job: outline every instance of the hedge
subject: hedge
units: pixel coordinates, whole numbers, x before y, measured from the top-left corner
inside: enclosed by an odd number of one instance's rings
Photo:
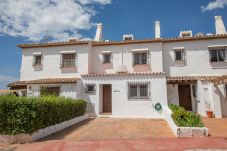
[[[43,128],[59,123],[84,115],[86,111],[86,102],[83,100],[76,100],[69,98],[59,97],[55,96],[35,97],[18,97],[11,95],[5,96],[0,96],[0,134],[11,135],[15,135],[21,133],[31,134],[39,129]]]
[[[169,104],[169,108],[171,109],[173,113],[172,112],[172,117],[176,125],[180,127],[204,127],[204,124],[203,124],[201,116],[192,112],[189,112],[187,111],[183,108],[173,104]]]

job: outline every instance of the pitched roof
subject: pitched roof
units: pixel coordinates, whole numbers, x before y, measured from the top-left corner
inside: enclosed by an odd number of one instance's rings
[[[103,76],[121,76],[136,75],[153,75],[166,74],[163,72],[142,72],[130,73],[126,72],[124,73],[103,73],[89,74],[84,74],[80,76],[84,77],[88,77]]]
[[[219,34],[217,35],[208,35],[202,36],[184,37],[164,38],[158,39],[149,39],[139,40],[121,41],[114,41],[104,42],[88,41],[84,41],[72,40],[64,42],[57,42],[39,43],[21,44],[17,45],[18,47],[23,48],[27,48],[44,47],[60,46],[73,45],[88,45],[90,42],[92,46],[99,46],[116,45],[130,44],[147,43],[154,43],[161,42],[165,43],[172,42],[189,41],[201,40],[218,39],[227,38],[227,34]]]
[[[49,78],[45,79],[41,79],[26,81],[19,81],[12,83],[8,84],[8,87],[23,86],[29,84],[53,84],[68,83],[74,83],[78,81],[79,80],[81,79],[79,78]]]

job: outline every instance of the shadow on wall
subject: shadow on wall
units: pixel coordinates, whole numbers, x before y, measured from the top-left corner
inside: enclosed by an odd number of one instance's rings
[[[73,73],[78,72],[77,67],[67,68],[62,68],[64,67],[60,68],[62,73]]]
[[[215,90],[216,88],[215,93],[220,97],[221,109],[222,117],[227,117],[227,99],[223,93],[218,86],[215,86]]]
[[[151,71],[151,69],[150,65],[137,65],[133,66],[133,71],[136,72],[142,72]]]
[[[93,93],[86,93],[86,92],[85,88],[86,90],[85,85],[83,82],[84,81],[81,82],[82,88],[81,86],[82,94],[82,99],[84,99],[87,103],[86,111],[89,115],[90,116],[95,116],[96,118],[97,115],[95,111],[95,103],[92,103],[91,99],[91,95],[92,96],[96,95],[97,92]]]

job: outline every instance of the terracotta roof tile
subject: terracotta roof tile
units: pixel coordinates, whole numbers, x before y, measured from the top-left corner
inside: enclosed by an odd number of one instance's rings
[[[173,83],[190,82],[188,83],[193,82],[194,84],[197,80],[206,81],[206,80],[210,81],[214,82],[213,81],[219,77],[222,77],[220,76],[171,76],[167,77],[167,83],[171,84],[172,83]]]
[[[86,41],[73,41],[59,42],[41,43],[25,44],[21,44],[17,45],[18,47],[23,48],[43,47],[59,46],[72,45],[85,45],[90,43],[94,46],[98,46],[115,45],[131,44],[144,43],[162,42],[164,43],[171,42],[186,41],[201,40],[216,39],[227,38],[227,34],[221,34],[217,35],[208,35],[202,36],[184,37],[164,38],[156,39],[149,39],[139,40],[121,41],[114,41],[104,42]]]
[[[104,73],[90,74],[84,74],[80,76],[84,77],[88,77],[103,76],[121,76],[136,75],[153,75],[166,74],[163,72],[137,72],[135,73]]]
[[[79,80],[81,79],[79,78],[48,78],[46,79],[41,79],[26,81],[19,81],[12,83],[8,84],[8,87],[21,86],[23,86],[29,84],[51,84],[66,83],[74,83],[78,81]]]
[[[45,47],[58,46],[73,45],[84,45],[89,44],[89,41],[67,41],[63,42],[57,42],[41,43],[33,43],[21,44],[17,45],[18,47],[22,48],[26,48],[41,47]]]

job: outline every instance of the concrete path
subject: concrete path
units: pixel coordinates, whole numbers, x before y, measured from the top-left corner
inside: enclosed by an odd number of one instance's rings
[[[174,137],[174,135],[167,124],[166,121],[162,120],[144,119],[133,119],[111,118],[97,118],[95,119],[89,119],[74,125],[61,131],[47,137],[41,140],[42,141],[56,140],[77,141],[101,140],[127,139],[144,139],[151,138],[165,138]]]

